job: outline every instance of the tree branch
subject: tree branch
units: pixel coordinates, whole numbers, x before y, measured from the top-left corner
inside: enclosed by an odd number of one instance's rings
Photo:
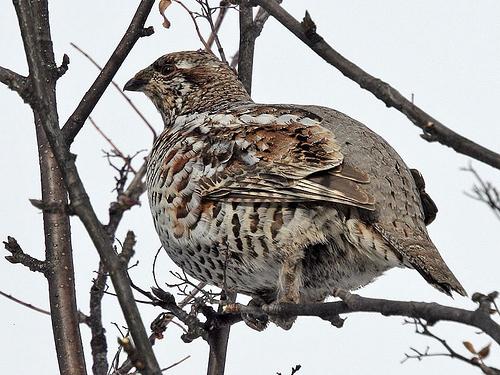
[[[230,325],[215,328],[208,333],[208,342],[210,347],[208,367],[207,370],[207,375],[224,375],[228,343],[230,331]],[[222,304],[219,305],[218,312],[219,314],[223,312],[223,303],[234,303],[236,299],[236,293],[230,293],[224,292],[223,294],[225,298],[221,298]]]
[[[120,95],[129,105],[136,113],[152,133],[153,135],[153,139],[156,139],[157,135],[155,130],[148,120],[145,117],[129,97],[115,81],[111,79],[111,83]],[[74,43],[69,43],[73,47],[85,57],[98,69],[102,71],[103,69],[90,55]]]
[[[117,200],[111,203],[109,209],[109,220],[106,226],[106,230],[110,236],[113,236],[116,231],[125,211],[138,204],[140,196],[145,192],[146,186],[143,180],[145,175],[147,162],[145,161],[141,166],[137,172],[125,191],[119,195]]]
[[[252,32],[253,43],[255,43],[256,38],[260,35],[262,31],[264,26],[270,15],[260,6],[253,21],[253,25]],[[231,68],[235,68],[238,66],[239,54],[239,49],[234,55],[230,63]],[[282,0],[275,0],[278,4],[282,4]],[[241,33],[241,27],[240,30]]]
[[[15,238],[8,235],[7,242],[4,241],[3,243],[6,250],[12,254],[4,258],[12,264],[21,264],[29,269],[34,272],[40,272],[45,274],[47,270],[47,264],[45,261],[41,261],[25,253],[20,246]]]
[[[96,278],[93,281],[90,293],[90,314],[86,322],[90,328],[92,336],[90,344],[93,361],[92,370],[94,375],[106,375],[108,371],[107,352],[107,342],[104,328],[102,322],[102,300],[106,288],[107,276],[106,270],[102,262],[100,260]]]
[[[484,355],[481,350],[478,354],[469,342],[464,342],[464,345],[469,344],[471,345],[470,349],[466,346],[469,350],[474,350],[474,357],[468,358],[460,354],[456,351],[442,338],[431,332],[428,324],[419,319],[414,319],[413,322],[407,321],[408,324],[414,324],[416,333],[425,336],[430,337],[440,343],[447,351],[443,353],[433,353],[429,352],[429,347],[427,347],[425,351],[421,351],[414,348],[409,349],[415,354],[409,354],[405,353],[405,358],[400,362],[403,363],[410,359],[415,359],[422,360],[423,358],[434,357],[448,357],[459,360],[481,369],[484,374],[489,375],[500,375],[500,370],[486,365],[483,360],[489,355],[489,346],[486,347],[487,351]]]
[[[207,45],[210,49],[211,48],[214,42],[218,37],[218,33],[226,15],[228,10],[228,4],[226,3],[223,4],[221,1],[221,3],[218,15],[214,24],[210,35],[207,41]]]
[[[49,146],[43,124],[44,120],[58,124],[55,94],[56,81],[63,74],[69,62],[67,57],[63,59],[63,65],[58,69],[54,57],[48,20],[48,6],[46,1],[15,0],[14,5],[17,15],[29,68],[29,82],[32,93],[28,102],[33,109],[38,148],[43,204],[50,205],[67,205],[67,191],[62,179],[61,170]],[[46,266],[44,274],[48,280],[52,328],[60,372],[65,374],[86,375],[86,369],[79,327],[79,316],[76,304],[70,223],[68,214],[63,210],[43,210],[43,215],[45,242]]]
[[[491,319],[490,315],[481,307],[473,311],[437,304],[438,303],[416,302],[396,301],[381,299],[368,298],[342,291],[337,291],[337,295],[343,301],[335,302],[304,304],[283,304],[259,307],[236,305],[236,311],[254,314],[265,314],[283,317],[304,316],[317,316],[330,322],[341,314],[360,312],[370,312],[377,313],[387,316],[402,316],[426,320],[429,325],[442,321],[456,322],[475,327],[480,329],[500,344],[500,325]],[[220,324],[233,324],[237,321],[236,317],[229,315]],[[231,306],[230,311],[234,311]]]
[[[31,95],[31,91],[28,82],[28,78],[3,67],[0,67],[0,82],[6,85],[10,89],[18,93],[21,98],[27,103],[29,103]]]
[[[1,295],[10,300],[30,309],[49,316],[51,315],[50,312],[44,309],[40,308],[28,303],[21,300],[0,290],[0,295]]]
[[[135,44],[141,37],[151,35],[154,31],[152,27],[144,29],[144,25],[154,3],[154,0],[142,0],[127,30],[106,64],[94,82],[84,96],[75,110],[66,122],[62,130],[64,138],[68,146],[72,143],[75,137],[83,126],[86,120],[110,83],[125,59]]]
[[[252,82],[253,61],[256,35],[254,31],[253,10],[249,0],[242,0],[239,7],[239,14],[240,36],[239,45],[238,68],[238,77],[242,83],[249,95],[251,94]]]
[[[108,235],[104,227],[99,221],[91,205],[75,165],[74,157],[69,153],[66,141],[72,140],[81,128],[82,124],[99,98],[115,72],[134,43],[143,33],[142,25],[153,4],[153,1],[142,1],[129,29],[131,36],[126,34],[109,62],[93,86],[96,90],[86,94],[83,105],[79,106],[72,117],[73,121],[66,131],[67,138],[65,138],[59,126],[55,96],[55,79],[57,75],[57,68],[54,63],[47,8],[47,1],[40,0],[34,3],[29,0],[16,0],[15,4],[19,19],[35,98],[34,109],[39,116],[37,123],[42,126],[61,172],[71,200],[72,207],[81,220],[90,236],[104,264],[110,275],[126,320],[138,352],[145,367],[145,374],[161,374],[160,369],[148,339],[131,289],[126,267],[114,250],[112,240]],[[60,371],[69,374],[75,371],[72,366]],[[67,337],[60,342],[74,345]],[[83,110],[85,115],[81,116]]]
[[[327,43],[316,31],[316,26],[307,12],[301,24],[273,0],[254,0],[255,3],[261,6],[322,58],[340,71],[344,75],[357,83],[363,88],[369,91],[388,106],[396,109],[402,113],[417,126],[423,130],[422,138],[430,142],[436,141],[444,145],[452,148],[457,152],[468,156],[485,163],[500,170],[500,155],[456,133],[412,103],[386,82],[372,76],[342,56]]]

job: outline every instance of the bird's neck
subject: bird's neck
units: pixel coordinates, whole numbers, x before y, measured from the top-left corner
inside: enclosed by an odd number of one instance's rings
[[[223,111],[236,104],[243,104],[254,103],[246,91],[240,81],[235,79],[227,80],[222,79],[220,80],[213,80],[198,88],[186,88],[183,93],[176,98],[168,107],[160,111],[166,126],[173,124],[178,116],[189,115],[189,114],[209,112],[215,113]]]

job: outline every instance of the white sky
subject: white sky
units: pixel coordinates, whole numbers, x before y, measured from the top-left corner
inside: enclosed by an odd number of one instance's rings
[[[500,131],[497,123],[500,93],[500,3],[494,0],[472,1],[307,1],[285,0],[284,5],[296,17],[302,17],[306,6],[318,26],[318,32],[340,52],[372,74],[390,83],[408,98],[414,92],[416,103],[452,129],[494,150],[500,150]],[[459,170],[470,160],[440,145],[427,143],[419,138],[419,130],[394,109],[388,109],[371,94],[361,89],[324,62],[274,20],[269,20],[256,46],[253,98],[259,102],[318,104],[335,108],[366,124],[385,138],[402,156],[409,166],[418,168],[425,177],[428,191],[439,207],[438,219],[430,226],[430,234],[449,266],[470,294],[476,291],[488,292],[500,289],[499,254],[500,224],[486,206],[463,196],[473,183],[473,176]],[[424,349],[428,345],[441,352],[437,343],[414,334],[412,327],[400,325],[403,319],[364,314],[351,315],[342,329],[335,329],[319,319],[300,318],[291,331],[285,332],[273,326],[262,333],[254,332],[242,324],[232,327],[226,374],[288,374],[293,365],[302,364],[299,374],[355,374],[359,373],[412,374],[442,370],[447,373],[462,374],[478,371],[456,361],[440,358],[399,364],[409,346]],[[3,178],[0,211],[0,238],[13,235],[26,251],[43,259],[43,239],[41,214],[29,204],[28,198],[40,198],[39,176],[31,109],[6,88],[0,88],[0,168]],[[58,84],[59,115],[63,123],[97,75],[96,69],[68,44],[73,41],[104,65],[128,25],[137,2],[116,0],[77,2],[54,0],[51,4],[52,35],[58,62],[66,52],[71,58],[70,69]],[[21,374],[50,374],[58,372],[49,318],[4,299],[0,299],[1,372]],[[157,30],[153,36],[140,40],[116,76],[121,85],[136,72],[167,52],[200,48],[191,20],[177,4],[167,10],[172,26],[170,30],[163,29],[156,6],[147,22]],[[110,149],[88,122],[71,150],[78,154],[77,164],[98,215],[106,222],[109,202],[113,199],[113,175],[100,149]],[[123,151],[130,154],[150,146],[150,133],[111,87],[91,115]],[[418,273],[410,270],[393,270],[358,292],[364,296],[437,302],[472,308],[472,302],[460,297],[452,300],[429,287]],[[128,212],[117,233],[122,240],[127,229],[134,229],[138,238],[136,258],[141,264],[130,272],[134,281],[146,288],[152,284],[151,262],[159,243],[150,218],[147,202],[143,199],[143,206]],[[189,354],[192,358],[168,372],[172,374],[201,374],[205,372],[208,347],[201,339],[187,345],[180,341],[180,330],[173,325],[155,349],[162,366],[166,366]],[[49,308],[45,278],[2,260],[0,266],[0,290],[44,308]],[[24,74],[27,70],[15,13],[11,3],[3,0],[0,4],[0,64]],[[72,219],[79,308],[88,313],[88,293],[98,260],[96,253],[78,220]],[[464,353],[461,342],[467,338],[479,347],[492,340],[457,325],[440,323],[435,331],[443,335],[453,347]],[[104,313],[111,358],[116,348],[117,331],[110,323],[123,324],[124,320],[114,297],[105,296]],[[238,44],[237,16],[231,11],[222,31],[222,42],[228,57],[234,53]],[[159,130],[162,126],[160,117],[144,95],[132,94],[135,102]],[[483,177],[500,186],[499,172],[478,162],[473,162]],[[90,372],[89,330],[82,326],[87,363]],[[164,275],[176,267],[163,255],[159,271]],[[141,306],[147,325],[158,314],[158,310]],[[490,364],[500,366],[499,346],[494,346]]]

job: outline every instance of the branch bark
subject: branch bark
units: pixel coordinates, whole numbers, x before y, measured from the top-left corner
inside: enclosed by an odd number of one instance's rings
[[[249,95],[251,96],[253,63],[255,44],[256,37],[254,28],[253,13],[253,9],[249,0],[244,0],[240,2],[239,11],[239,21],[240,33],[239,46],[238,69],[238,76]]]
[[[152,27],[144,28],[146,20],[154,4],[154,0],[142,0],[127,30],[106,64],[94,82],[84,96],[75,110],[66,122],[62,130],[64,138],[69,146],[83,126],[86,120],[110,83],[125,59],[135,44],[141,37],[151,35],[154,31]]]
[[[88,318],[86,321],[91,330],[92,338],[90,343],[93,360],[92,370],[94,375],[105,375],[108,373],[107,350],[107,342],[104,328],[102,322],[102,299],[106,288],[107,274],[104,266],[101,260],[98,267],[97,275],[93,282],[90,292],[90,313]]]
[[[59,127],[55,91],[55,83],[60,73],[54,61],[48,14],[47,0],[15,0],[14,4],[17,12],[30,73],[30,80],[33,92],[33,98],[30,103],[35,113],[37,127],[43,131],[51,148],[47,146],[42,151],[50,156],[51,163],[47,170],[52,172],[52,168],[62,175],[57,179],[57,189],[64,189],[63,180],[69,194],[74,211],[82,221],[111,277],[123,312],[138,352],[145,367],[144,374],[161,374],[160,369],[151,347],[132,293],[127,272],[127,265],[123,263],[113,248],[113,242],[98,219],[92,207],[76,168],[74,158],[69,152],[65,137]],[[142,1],[129,29],[135,34],[131,37],[125,36],[117,49],[123,53],[116,60],[110,61],[96,81],[96,91],[87,93],[82,102],[84,106],[79,106],[66,133],[71,141],[81,128],[82,123],[101,95],[114,73],[136,41],[144,32],[142,26],[153,4],[153,1]],[[73,363],[61,360],[61,373],[70,374],[77,373],[75,368],[82,368],[81,374],[85,373],[84,363]],[[72,350],[68,350],[66,355],[78,355],[82,351],[74,347],[74,341],[68,339],[68,333],[64,330],[64,339],[56,340],[56,345],[73,346]],[[60,223],[53,222],[57,236],[53,237],[55,242],[59,235]],[[72,277],[62,281],[73,282]],[[62,239],[62,241],[69,241],[69,236]],[[51,215],[57,215],[57,213],[47,213]],[[51,174],[51,179],[56,176]]]
[[[0,67],[0,82],[6,85],[10,89],[18,93],[21,98],[26,102],[29,102],[31,92],[29,88],[28,78],[3,67]]]
[[[469,310],[441,305],[436,303],[397,301],[364,297],[339,290],[336,295],[343,301],[307,304],[283,304],[268,306],[261,308],[237,305],[238,312],[273,315],[282,317],[303,316],[317,316],[325,320],[337,322],[339,314],[345,314],[359,312],[367,312],[378,313],[384,316],[401,316],[426,320],[429,325],[442,321],[456,322],[478,328],[491,337],[500,345],[500,325],[490,318],[489,310],[481,306],[476,310]],[[225,318],[222,314],[222,324],[233,324],[239,320],[229,315]]]
[[[42,123],[46,117],[57,123],[57,112],[55,108],[55,84],[61,73],[55,63],[48,22],[48,7],[46,1],[30,1],[20,0],[14,2],[22,35],[30,72],[28,79],[33,91],[30,96],[23,97],[27,89],[21,89],[17,92],[25,99],[29,99],[34,115],[41,177],[42,199],[45,205],[67,205],[67,192],[61,177],[61,171],[50,148]],[[65,374],[86,375],[86,369],[79,327],[79,318],[76,304],[70,223],[66,210],[44,210],[43,215],[46,256],[44,273],[48,281],[52,328],[60,372]],[[33,90],[33,86],[37,86],[38,90]],[[38,65],[34,62],[44,63]]]
[[[369,91],[389,107],[393,107],[402,113],[411,121],[423,131],[422,138],[430,142],[438,142],[453,149],[457,152],[468,156],[485,163],[500,170],[500,155],[456,133],[412,103],[386,82],[372,76],[341,55],[328,44],[316,31],[316,26],[307,12],[301,24],[273,0],[254,0],[254,3],[259,5],[327,62],[335,67],[344,75],[357,83],[363,88]]]
[[[207,339],[210,348],[209,355],[209,359],[207,371],[207,375],[224,375],[226,358],[230,332],[230,325],[229,325],[216,328],[209,332]],[[224,292],[225,296],[225,302],[234,303],[236,299],[236,293],[228,293]],[[218,309],[219,314],[223,312],[223,305],[221,304]]]

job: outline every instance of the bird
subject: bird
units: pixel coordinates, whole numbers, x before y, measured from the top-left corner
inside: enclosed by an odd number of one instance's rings
[[[154,143],[147,162],[146,183],[153,221],[163,247],[174,262],[190,276],[215,286],[250,296],[254,303],[265,304],[322,302],[339,289],[350,291],[366,286],[392,267],[413,268],[432,286],[451,297],[452,291],[465,296],[466,291],[448,267],[430,238],[426,226],[436,217],[437,207],[425,190],[425,180],[417,170],[409,168],[393,148],[381,137],[364,125],[337,111],[326,107],[283,104],[260,104],[253,101],[232,69],[208,51],[184,51],[166,54],[138,73],[124,85],[124,90],[143,92],[153,103],[163,118],[164,129]],[[287,330],[291,323],[282,321],[279,325]]]

